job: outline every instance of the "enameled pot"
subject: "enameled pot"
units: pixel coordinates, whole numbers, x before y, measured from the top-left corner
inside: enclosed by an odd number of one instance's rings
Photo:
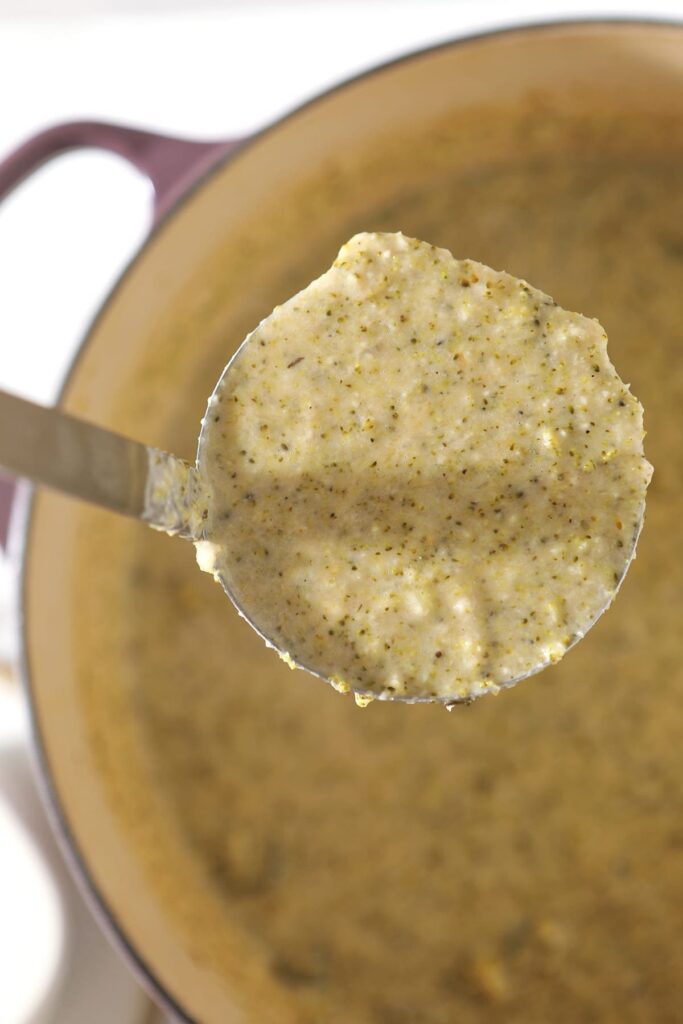
[[[616,110],[678,110],[683,106],[683,39],[680,26],[637,22],[587,22],[516,29],[455,41],[389,64],[321,96],[246,142],[194,143],[115,126],[91,123],[61,125],[34,137],[0,166],[0,197],[45,160],[73,147],[94,146],[120,153],[151,178],[156,194],[155,227],[113,290],[88,333],[62,386],[60,403],[66,410],[164,447],[179,446],[180,454],[191,455],[191,424],[198,424],[202,409],[190,411],[188,433],[176,435],[171,424],[182,400],[182,365],[216,359],[217,339],[228,336],[236,342],[268,309],[274,295],[283,298],[299,280],[284,245],[245,246],[241,265],[231,248],[237,239],[249,238],[301,183],[325,166],[343,164],[345,154],[389,133],[409,135],[424,117],[518,101],[532,93],[560,109],[568,96],[583,95],[587,107],[606,89]],[[225,1024],[233,1019],[233,995],[200,963],[194,962],[145,878],[111,808],[82,709],[78,681],[78,601],[71,584],[74,550],[92,512],[58,495],[20,488],[14,503],[9,545],[20,567],[21,668],[32,712],[36,753],[46,803],[67,858],[101,922],[125,954],[154,998],[180,1021]],[[281,241],[294,230],[319,242],[321,256],[333,254],[347,214],[366,200],[347,186],[332,223],[316,223],[315,212],[296,223],[281,222]],[[245,276],[229,285],[222,272],[227,252]],[[159,416],[160,401],[169,404],[168,415]],[[132,396],[121,413],[121,394]]]

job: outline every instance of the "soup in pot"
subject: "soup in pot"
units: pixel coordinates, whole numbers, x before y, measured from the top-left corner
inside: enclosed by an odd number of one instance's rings
[[[443,708],[377,702],[363,711],[303,673],[291,674],[240,619],[208,577],[196,572],[192,548],[97,513],[81,545],[83,695],[105,785],[143,867],[196,961],[236,995],[247,1021],[286,1024],[576,1024],[583,1021],[675,1024],[683,1007],[683,867],[680,622],[683,614],[683,372],[682,347],[683,195],[680,126],[650,118],[563,117],[534,105],[426,126],[421,141],[391,140],[310,182],[243,247],[226,243],[222,279],[254,292],[240,322],[227,320],[225,342],[204,352],[168,429],[169,442],[187,448],[211,381],[250,325],[327,264],[340,242],[358,230],[403,231],[533,282],[563,305],[599,319],[609,335],[611,358],[646,410],[646,454],[656,468],[637,557],[614,607],[563,661],[517,689],[444,715]],[[95,569],[101,584],[94,596],[89,582]]]

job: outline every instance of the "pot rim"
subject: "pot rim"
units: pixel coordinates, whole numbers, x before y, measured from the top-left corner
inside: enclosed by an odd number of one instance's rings
[[[199,1024],[168,991],[164,983],[150,967],[143,953],[135,948],[108,902],[97,886],[68,822],[52,774],[37,715],[25,624],[27,616],[27,567],[34,513],[34,487],[21,480],[16,489],[11,511],[6,550],[16,576],[14,622],[18,637],[16,661],[17,675],[27,703],[35,775],[44,807],[63,856],[77,885],[98,923],[114,947],[126,962],[154,1003],[180,1024]],[[292,108],[240,142],[197,175],[164,212],[126,264],[88,325],[63,375],[55,403],[60,406],[96,328],[148,247],[178,210],[208,181],[234,159],[267,134],[332,95],[386,70],[447,49],[469,45],[520,32],[537,32],[566,28],[594,28],[627,26],[683,29],[683,19],[641,16],[598,16],[560,17],[543,21],[514,21],[481,31],[452,36],[445,40],[399,55],[342,80]]]

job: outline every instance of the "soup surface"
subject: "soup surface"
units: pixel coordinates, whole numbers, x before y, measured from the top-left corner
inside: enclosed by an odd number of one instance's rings
[[[409,175],[387,142],[386,189],[337,212],[353,186],[330,173],[317,192],[311,185],[285,269],[264,286],[231,340],[313,276],[356,229],[403,231],[532,281],[566,307],[598,318],[609,335],[611,357],[646,409],[646,451],[655,468],[638,555],[613,609],[563,661],[522,687],[445,715],[440,707],[375,703],[363,712],[303,673],[292,673],[266,650],[207,576],[197,571],[192,548],[127,524],[116,534],[83,536],[84,664],[101,667],[82,684],[94,740],[112,802],[198,964],[239,990],[247,1021],[287,1024],[578,1024],[675,1024],[683,1007],[683,816],[680,754],[683,725],[680,629],[683,612],[683,338],[683,183],[672,125],[561,120],[541,110],[522,116],[511,134],[509,118],[490,118],[489,138],[501,137],[504,154],[465,164],[449,157],[467,148],[463,125],[426,130],[421,152],[436,154]],[[226,356],[225,341],[206,354],[206,365],[188,386],[168,437],[189,445],[205,400]],[[116,598],[105,607],[86,587],[99,544],[117,570]],[[123,734],[134,734],[149,773],[144,779],[120,753]],[[118,622],[126,640],[115,655],[106,653],[107,614]],[[155,818],[143,810],[143,794],[151,779],[159,801]],[[258,983],[235,965],[258,964]],[[483,130],[480,118],[472,130],[473,153]],[[312,195],[326,217],[311,217]]]

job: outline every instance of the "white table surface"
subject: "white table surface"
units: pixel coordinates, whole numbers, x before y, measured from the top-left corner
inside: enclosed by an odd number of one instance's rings
[[[513,8],[501,2],[392,2],[210,4],[202,11],[176,0],[162,13],[163,0],[146,0],[144,13],[132,13],[132,0],[65,0],[65,9],[97,13],[26,16],[27,10],[55,10],[58,5],[40,0],[0,0],[0,154],[48,123],[83,117],[113,120],[199,138],[225,138],[245,135],[318,91],[381,60],[460,33],[519,21],[602,14],[682,18],[682,0],[662,0],[649,4],[565,2],[555,5],[522,0]],[[0,207],[0,386],[49,402],[74,347],[114,279],[145,236],[151,194],[147,183],[116,157],[90,153],[66,156],[40,172]],[[69,990],[49,1024],[107,1024],[92,1002],[92,990],[78,980],[100,970],[98,986],[115,1010],[116,1024],[139,1019],[139,1000],[115,960],[97,946],[91,921],[59,865],[29,783],[24,788],[24,809],[64,892],[72,925],[91,960],[71,969]],[[25,727],[16,706],[13,723],[4,733],[6,744],[25,745]],[[0,766],[0,791],[16,784]]]

